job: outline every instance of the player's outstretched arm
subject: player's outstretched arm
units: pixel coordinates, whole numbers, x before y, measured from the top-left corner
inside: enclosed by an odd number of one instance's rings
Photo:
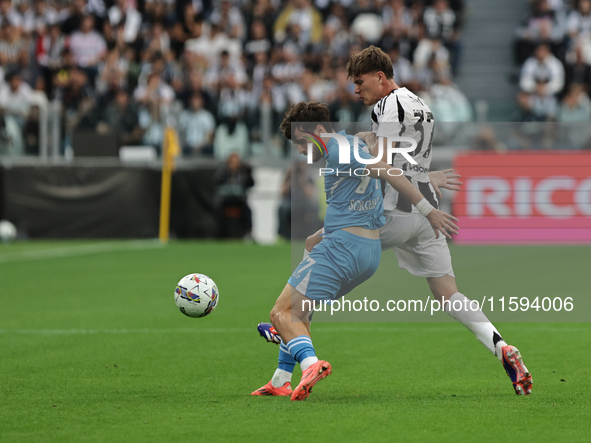
[[[402,175],[389,175],[387,172],[391,170],[395,173],[400,171],[382,161],[373,164],[365,166],[370,176],[374,178],[385,180],[395,189],[409,199],[412,204],[428,219],[438,239],[440,231],[446,237],[451,239],[450,233],[458,234],[458,226],[453,223],[459,220],[453,216],[435,208],[428,202],[420,191],[416,188]]]
[[[440,188],[456,191],[460,190],[459,185],[460,187],[463,183],[457,180],[461,177],[459,174],[455,174],[453,169],[448,169],[441,171],[433,171],[429,173],[429,178],[434,190],[439,198],[444,197]],[[371,155],[375,158],[378,154],[378,140],[374,133],[370,131],[360,132],[355,135],[365,142],[369,149]],[[386,161],[385,155],[382,160]]]
[[[460,186],[464,183],[457,180],[461,177],[459,174],[455,174],[453,169],[447,169],[442,171],[435,171],[429,172],[429,177],[431,184],[437,195],[441,199],[443,195],[440,189],[442,188],[454,191],[460,191]]]

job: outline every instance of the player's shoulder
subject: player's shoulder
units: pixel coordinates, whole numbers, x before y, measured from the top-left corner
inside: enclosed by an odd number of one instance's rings
[[[420,107],[427,108],[426,103],[418,96],[411,91],[406,88],[399,88],[397,91],[396,97],[401,106],[406,109],[409,108],[415,108]]]
[[[407,117],[414,114],[414,110],[418,108],[429,109],[422,99],[405,87],[395,89],[378,101],[375,105],[372,111],[372,121],[378,123],[384,120],[390,121],[396,119],[401,123],[409,118]]]
[[[381,98],[373,107],[371,117],[374,122],[378,123],[381,117],[386,114],[387,108],[388,110],[392,103],[395,103],[395,94],[398,89],[394,89],[387,95]]]

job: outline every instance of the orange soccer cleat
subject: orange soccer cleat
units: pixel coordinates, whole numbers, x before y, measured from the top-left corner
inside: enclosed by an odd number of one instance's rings
[[[513,386],[517,395],[530,395],[532,386],[532,376],[523,363],[522,358],[519,351],[515,346],[502,346],[502,362],[507,374],[510,378],[513,384]]]
[[[251,393],[252,396],[289,396],[292,394],[292,390],[290,382],[286,382],[282,387],[274,387],[270,380],[267,384]]]
[[[304,371],[300,382],[291,395],[291,401],[303,400],[307,398],[311,392],[313,386],[319,381],[327,377],[332,372],[330,363],[320,360]]]

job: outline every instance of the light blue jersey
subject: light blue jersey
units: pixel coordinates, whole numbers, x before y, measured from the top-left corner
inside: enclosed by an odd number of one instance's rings
[[[358,226],[368,229],[378,229],[385,225],[385,218],[383,214],[383,200],[379,180],[367,176],[363,176],[365,165],[356,160],[354,153],[354,137],[341,130],[340,135],[345,135],[349,142],[351,163],[345,164],[339,164],[339,148],[337,140],[333,138],[326,144],[327,152],[324,156],[326,163],[326,167],[330,172],[324,170],[326,199],[328,205],[324,222],[325,232],[329,233],[347,227]],[[363,142],[359,140],[358,150],[360,158],[367,159],[372,158]]]
[[[342,228],[358,226],[368,229],[379,229],[386,223],[383,214],[383,199],[378,180],[363,175],[365,166],[356,160],[353,151],[353,137],[342,131],[338,133],[346,136],[349,142],[351,163],[339,165],[339,154],[338,143],[333,137],[327,145],[326,163],[325,176],[325,188],[328,207],[324,221],[325,237],[298,266],[288,281],[299,293],[314,301],[338,299],[369,278],[375,273],[381,258],[381,240],[364,238],[342,230]],[[372,156],[364,149],[365,145],[361,142],[358,147],[360,158],[368,159]]]

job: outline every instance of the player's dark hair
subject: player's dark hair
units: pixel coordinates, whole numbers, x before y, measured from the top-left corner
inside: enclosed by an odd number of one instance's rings
[[[332,125],[330,121],[330,112],[326,104],[315,102],[311,103],[299,102],[286,112],[280,126],[280,130],[287,139],[292,140],[292,123],[322,123],[327,131],[333,131]],[[293,128],[294,129],[297,127],[302,128],[304,125],[299,125]]]
[[[366,74],[380,71],[384,73],[387,79],[393,79],[393,65],[390,57],[382,50],[372,45],[360,52],[351,55],[347,67],[348,78],[354,78]]]

